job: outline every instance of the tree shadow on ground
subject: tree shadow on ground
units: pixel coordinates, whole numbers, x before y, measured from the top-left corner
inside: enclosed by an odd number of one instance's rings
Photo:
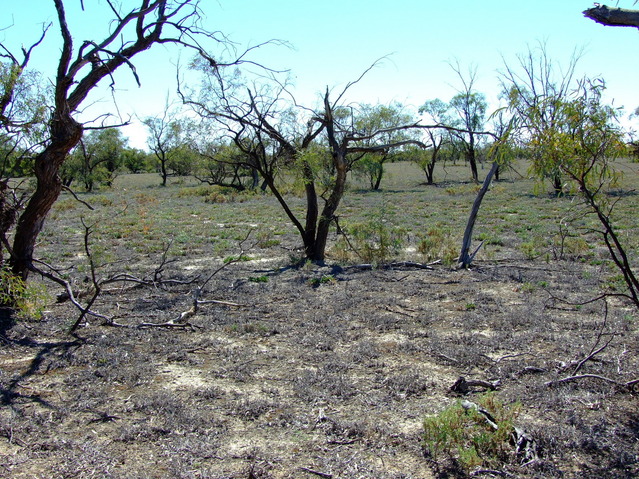
[[[63,354],[68,352],[71,348],[79,347],[86,342],[82,339],[76,336],[74,340],[50,342],[38,342],[28,337],[24,337],[20,339],[11,339],[6,336],[8,332],[14,324],[14,320],[10,312],[0,310],[0,340],[6,344],[23,347],[33,350],[34,356],[27,369],[5,383],[0,385],[0,405],[12,406],[17,400],[33,401],[47,408],[55,409],[55,406],[41,397],[38,393],[28,394],[24,394],[17,391],[23,382],[41,370],[42,366],[46,359],[56,353]]]

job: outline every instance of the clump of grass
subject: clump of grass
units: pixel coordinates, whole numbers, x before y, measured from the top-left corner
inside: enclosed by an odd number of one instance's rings
[[[219,189],[213,186],[203,185],[194,187],[186,187],[182,188],[177,192],[177,196],[181,198],[198,196],[203,197],[207,197]]]
[[[264,275],[260,276],[252,276],[248,278],[249,283],[250,282],[259,283],[267,283],[269,280],[268,276]]]
[[[226,264],[228,264],[232,262],[244,262],[251,261],[252,259],[253,258],[245,254],[240,254],[242,255],[234,255],[228,256],[222,261]]]
[[[75,209],[79,205],[78,201],[72,198],[67,198],[58,201],[54,204],[53,209],[55,211],[69,211]]]
[[[436,458],[443,455],[455,460],[466,472],[478,467],[492,468],[496,469],[503,465],[511,462],[514,457],[514,450],[511,441],[514,429],[514,421],[518,416],[521,406],[517,403],[509,406],[497,399],[493,392],[477,398],[477,405],[491,416],[491,421],[474,407],[463,407],[461,399],[435,416],[425,418],[423,423],[424,431],[423,440],[430,453]]]
[[[326,284],[333,283],[337,281],[335,277],[332,275],[322,275],[321,277],[315,278],[310,279],[308,282],[311,286],[316,287],[320,286],[322,284]]]
[[[99,205],[105,207],[113,206],[113,202],[112,198],[108,197],[109,196],[102,194],[101,194],[93,196],[90,200],[90,203]],[[154,202],[157,202],[157,198],[156,201]]]
[[[447,187],[445,190],[447,194],[451,196],[472,194],[476,194],[480,189],[480,185],[470,184],[462,184],[460,185]]]
[[[458,250],[457,245],[454,241],[450,230],[439,225],[428,229],[426,233],[420,236],[417,248],[418,252],[423,255],[426,261],[431,261],[441,259],[443,264],[447,266],[451,266],[455,263],[458,256]]]
[[[267,248],[280,245],[282,241],[272,238],[273,233],[269,230],[261,230],[257,235],[257,245],[261,248]]]

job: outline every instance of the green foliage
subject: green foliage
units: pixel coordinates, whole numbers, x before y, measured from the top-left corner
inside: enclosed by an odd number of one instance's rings
[[[356,117],[351,119],[354,128],[362,138],[357,143],[359,147],[372,148],[379,148],[379,150],[366,153],[362,155],[355,155],[355,159],[352,165],[353,171],[361,177],[368,179],[371,189],[378,190],[384,175],[384,164],[388,161],[392,161],[392,157],[401,150],[399,147],[391,148],[385,146],[417,139],[417,133],[401,127],[414,123],[413,117],[403,111],[403,106],[399,104],[391,105],[364,105]]]
[[[14,309],[17,318],[22,319],[41,319],[46,306],[51,300],[44,285],[33,282],[26,283],[3,266],[0,270],[0,305],[4,306],[8,306]]]
[[[193,161],[193,173],[198,179],[211,185],[217,185],[225,187],[232,187],[239,191],[248,189],[253,190],[259,186],[259,174],[257,170],[248,166],[252,161],[246,153],[242,152],[236,144],[209,140],[208,131],[202,135],[206,138],[198,141],[197,147],[197,154]]]
[[[488,105],[485,94],[473,91],[459,93],[451,99],[449,106],[452,111],[454,121],[449,125],[459,127],[474,132],[482,130]],[[463,133],[461,137],[465,140],[468,133]]]
[[[136,174],[144,172],[149,172],[153,171],[152,158],[145,151],[134,148],[126,148],[123,152],[122,165],[130,172]]]
[[[379,184],[384,174],[384,163],[386,160],[387,156],[383,154],[371,153],[367,153],[354,164],[353,170],[356,175],[365,179],[368,180],[371,189],[375,190],[379,188]]]
[[[260,283],[266,283],[269,281],[269,277],[265,275],[261,275],[263,276],[255,276],[257,277],[252,276],[248,278],[249,282]]]
[[[333,188],[335,181],[335,172],[330,149],[324,144],[313,142],[306,148],[300,151],[295,159],[294,168],[293,170],[296,175],[296,185],[299,193],[303,192],[305,185],[311,181],[324,190],[329,190]]]
[[[167,162],[167,167],[172,171],[174,175],[181,176],[187,176],[193,173],[199,157],[198,153],[187,145],[185,144],[181,144],[174,147],[171,151],[171,155]]]
[[[227,257],[223,259],[224,264],[228,264],[232,262],[245,262],[250,261],[253,259],[249,256],[244,254],[240,255],[232,255]]]
[[[530,260],[534,260],[536,258],[540,256],[539,247],[539,241],[534,240],[521,243],[520,248],[526,259]]]
[[[98,186],[105,186],[110,187],[124,164],[126,141],[119,129],[112,128],[104,130],[94,130],[85,136],[64,164],[61,170],[61,175],[65,183],[69,184],[75,180],[81,182],[87,191],[91,191]]]
[[[376,264],[383,264],[400,254],[404,247],[407,234],[407,230],[393,225],[380,216],[370,221],[350,225],[345,228],[346,238],[340,238],[331,253],[340,261],[352,261],[355,255],[360,261]]]
[[[447,266],[451,266],[455,263],[459,253],[456,242],[455,242],[450,229],[438,225],[428,229],[425,234],[419,235],[419,242],[417,246],[418,252],[424,256],[426,261],[432,261],[441,259],[443,264]]]
[[[309,284],[314,287],[317,287],[322,284],[329,284],[333,283],[337,281],[335,277],[332,275],[322,275],[321,277],[317,278],[313,278],[308,281]]]
[[[45,139],[46,132],[48,95],[50,90],[43,82],[41,76],[38,72],[25,70],[15,63],[3,60],[0,64],[0,96],[3,100],[0,113],[0,125],[2,129],[0,136],[0,177],[19,177],[31,175],[33,171],[33,156],[31,148]]]
[[[146,117],[143,121],[149,132],[147,140],[149,148],[155,157],[155,162],[162,179],[162,185],[166,186],[167,179],[170,173],[181,176],[191,174],[198,155],[189,146],[188,132],[192,130],[192,126],[189,121],[178,117],[178,112],[170,109],[168,103],[161,117]]]
[[[461,400],[434,416],[425,418],[423,423],[424,431],[423,439],[426,447],[435,458],[443,455],[454,458],[466,472],[478,467],[491,468],[497,468],[513,459],[513,447],[510,441],[514,430],[514,421],[518,416],[521,406],[517,403],[509,406],[504,404],[491,393],[477,398],[477,405],[488,412],[494,419],[497,429],[491,426],[484,415],[473,408],[463,408]]]

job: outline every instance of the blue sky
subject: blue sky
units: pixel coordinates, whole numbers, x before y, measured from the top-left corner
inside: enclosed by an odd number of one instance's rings
[[[495,107],[499,90],[498,72],[503,69],[504,60],[513,62],[516,56],[544,41],[557,66],[566,65],[574,49],[584,49],[577,69],[581,74],[604,77],[608,86],[607,99],[631,112],[639,105],[639,63],[632,59],[639,46],[639,33],[636,29],[603,27],[583,17],[581,12],[593,4],[584,0],[490,1],[462,0],[451,2],[420,0],[368,1],[360,0],[203,0],[204,26],[227,34],[240,49],[272,39],[286,40],[292,47],[266,46],[252,53],[253,59],[273,69],[289,69],[297,100],[312,107],[326,87],[338,90],[357,77],[378,59],[385,57],[361,82],[348,91],[347,101],[369,103],[387,103],[396,101],[417,107],[429,98],[451,99],[460,85],[449,63],[458,61],[463,68],[477,67],[477,86]],[[175,63],[187,63],[189,55],[161,46],[143,54],[136,61],[143,87],[136,87],[129,72],[123,71],[116,76],[117,111],[107,84],[90,98],[92,103],[83,114],[82,119],[91,118],[104,111],[150,116],[161,113],[167,96],[175,98]],[[56,21],[52,0],[13,1],[0,20],[0,40],[16,53],[22,44],[28,45],[38,36],[43,22]],[[85,12],[80,11],[80,0],[66,0],[70,26],[78,44],[108,30],[103,0],[84,0]],[[59,32],[55,22],[44,45],[34,53],[31,66],[53,77],[60,46]],[[133,146],[144,147],[145,130],[137,124],[124,130]],[[633,0],[622,1],[618,6],[633,8]],[[123,0],[123,5],[134,5],[137,1]]]

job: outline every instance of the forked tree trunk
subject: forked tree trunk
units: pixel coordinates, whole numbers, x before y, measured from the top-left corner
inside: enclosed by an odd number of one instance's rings
[[[430,185],[434,184],[434,171],[435,163],[431,161],[427,166],[425,171],[427,180],[427,184]]]
[[[336,173],[335,184],[331,193],[326,202],[319,219],[313,254],[309,259],[320,262],[324,261],[325,257],[328,236],[330,231],[330,226],[334,219],[334,215],[337,210],[344,193],[345,189],[347,173],[347,169],[345,157],[346,151],[340,151],[336,154],[340,157],[334,162],[336,167]]]
[[[83,130],[80,124],[68,116],[53,118],[51,128],[52,136],[51,143],[35,158],[35,174],[37,181],[36,190],[28,202],[25,209],[18,220],[13,244],[13,255],[11,262],[13,273],[25,280],[27,279],[32,264],[34,248],[39,234],[44,226],[44,222],[53,205],[60,195],[62,188],[62,181],[59,175],[59,171],[70,150],[78,144],[82,136]]]

